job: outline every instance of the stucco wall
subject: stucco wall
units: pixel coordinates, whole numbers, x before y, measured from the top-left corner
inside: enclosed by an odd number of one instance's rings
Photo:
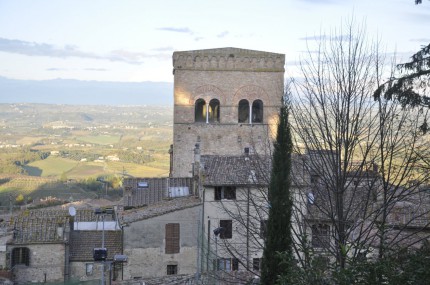
[[[130,279],[138,277],[157,277],[167,275],[167,265],[178,265],[178,274],[191,274],[197,272],[197,251],[199,223],[201,212],[201,206],[194,207],[180,210],[148,219],[132,222],[128,226],[124,227],[124,254],[128,256],[128,262],[124,266],[124,279]],[[168,223],[180,223],[180,252],[176,254],[165,254],[165,225]]]
[[[267,196],[267,188],[261,187],[236,187],[236,200],[214,200],[214,187],[205,187],[204,194],[205,199],[204,214],[205,230],[210,226],[209,239],[206,233],[205,240],[209,240],[209,245],[210,251],[215,252],[218,258],[231,258],[232,256],[227,249],[231,250],[240,260],[239,270],[244,270],[243,264],[248,264],[251,269],[253,258],[262,258],[264,240],[260,236],[260,221],[267,219],[268,210],[266,198]],[[227,239],[216,238],[212,231],[220,226],[220,220],[232,220],[232,239]],[[216,258],[215,254],[211,254],[210,259]],[[212,261],[210,260],[208,265],[212,267]]]

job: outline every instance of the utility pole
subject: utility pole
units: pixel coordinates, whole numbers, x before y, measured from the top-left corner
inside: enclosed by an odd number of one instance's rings
[[[12,205],[12,194],[9,194],[9,205],[10,217],[12,217],[12,212],[13,208]]]

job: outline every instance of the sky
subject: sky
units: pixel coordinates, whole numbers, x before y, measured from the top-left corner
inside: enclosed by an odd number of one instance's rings
[[[66,0],[0,0],[0,76],[12,79],[30,80],[71,79],[90,81],[139,82],[147,81],[172,82],[172,53],[176,51],[231,47],[282,53],[286,55],[286,74],[292,73],[309,46],[317,36],[329,34],[353,17],[358,25],[367,27],[367,37],[381,40],[383,49],[388,53],[395,51],[406,59],[424,45],[430,43],[430,1],[424,0],[422,5],[415,5],[413,0]]]

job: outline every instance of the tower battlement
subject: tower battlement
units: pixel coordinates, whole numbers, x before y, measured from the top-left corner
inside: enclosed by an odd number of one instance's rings
[[[174,52],[173,57],[173,64],[174,70],[191,70],[214,71],[246,71],[269,72],[284,72],[285,56],[281,54],[235,48],[222,48],[218,49],[212,49]]]

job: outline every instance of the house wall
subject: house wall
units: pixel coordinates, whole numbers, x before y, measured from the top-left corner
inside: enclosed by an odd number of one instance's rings
[[[215,154],[220,155],[241,155],[244,151],[244,147],[252,147],[258,154],[267,151],[268,143],[275,133],[278,113],[283,93],[284,73],[284,55],[264,52],[227,48],[221,49],[178,52],[174,52],[174,124],[173,169],[172,173],[173,177],[191,176],[193,157],[193,151],[196,143],[200,143],[201,155]],[[198,123],[194,122],[195,114],[195,103],[197,99],[204,99],[207,105],[211,99],[218,99],[220,103],[220,121],[216,123]],[[238,123],[238,104],[241,99],[247,99],[251,105],[254,100],[259,99],[263,101],[263,123]]]
[[[197,271],[198,234],[201,217],[201,205],[176,211],[144,220],[132,222],[128,225],[124,227],[124,254],[128,256],[128,261],[124,266],[124,280],[140,277],[159,277],[167,274],[167,265],[177,265],[178,270],[177,274],[193,274]],[[165,225],[168,223],[180,223],[180,252],[176,254],[165,254]]]
[[[75,261],[70,263],[71,280],[74,281],[78,280],[81,281],[97,280],[96,284],[100,284],[99,280],[101,279],[102,263],[98,262],[90,261],[83,261],[77,262]],[[114,280],[112,281],[122,280],[120,267],[114,274],[114,265],[110,266],[108,262],[105,265],[105,280],[109,280],[110,273]],[[91,266],[88,268],[87,272],[87,266]]]
[[[213,264],[213,259],[220,258],[232,258],[233,256],[227,249],[235,253],[233,254],[240,259],[239,266],[239,270],[243,270],[247,266],[252,269],[252,263],[254,258],[262,258],[264,241],[260,235],[260,221],[267,220],[268,212],[268,207],[266,199],[267,195],[267,188],[254,186],[249,188],[245,187],[236,187],[236,200],[215,200],[214,187],[205,187],[204,192],[204,197],[205,201],[204,206],[205,241],[207,240],[205,252],[209,252],[208,260],[206,263],[208,266],[207,270],[212,270]],[[220,236],[216,237],[213,231],[220,226],[220,220],[232,220],[232,239],[221,239]]]
[[[6,268],[10,265],[8,264],[7,263],[6,256],[7,248],[6,244],[8,240],[12,239],[12,235],[11,234],[9,235],[5,235],[0,237],[0,269]]]
[[[30,251],[30,264],[28,267],[24,265],[18,265],[13,268],[13,273],[15,277],[15,282],[19,283],[34,282],[45,282],[64,281],[65,249],[65,244],[59,244],[47,243],[45,244],[8,245],[8,252],[12,252],[12,249],[16,247],[27,247]]]

